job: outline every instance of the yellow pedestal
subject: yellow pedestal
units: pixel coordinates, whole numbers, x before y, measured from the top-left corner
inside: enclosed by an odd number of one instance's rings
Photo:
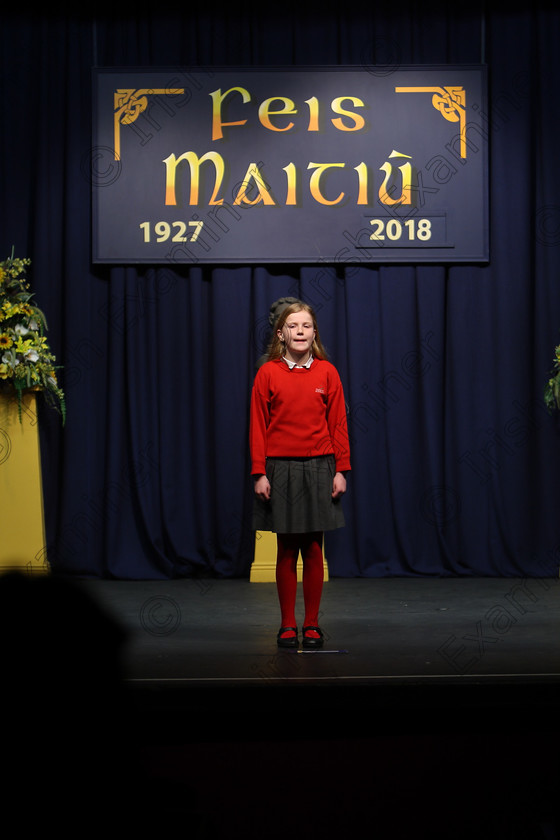
[[[37,409],[35,393],[26,393],[23,398],[21,424],[18,412],[18,404],[16,398],[0,394],[0,573],[15,570],[27,573],[47,572],[46,549]]]
[[[277,550],[276,534],[271,532],[257,531],[255,539],[255,547],[254,560],[251,567],[250,576],[250,582],[275,582],[275,577]],[[297,565],[298,581],[302,581],[302,572],[303,566],[300,554]],[[323,549],[324,567],[324,580],[328,582],[328,568]]]

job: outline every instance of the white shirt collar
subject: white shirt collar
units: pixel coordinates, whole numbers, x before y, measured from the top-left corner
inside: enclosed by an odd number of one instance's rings
[[[313,361],[313,357],[312,354],[304,365],[300,365],[294,362],[289,360],[284,356],[282,358],[284,362],[288,365],[291,371],[295,367],[305,368],[309,369]]]

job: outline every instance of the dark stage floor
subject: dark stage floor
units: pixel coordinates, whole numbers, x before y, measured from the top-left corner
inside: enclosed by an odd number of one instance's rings
[[[102,828],[119,823],[129,835],[171,831],[199,840],[230,838],[277,840],[365,836],[383,840],[560,840],[559,791],[560,581],[497,579],[331,579],[324,587],[321,622],[327,636],[323,654],[280,652],[275,643],[279,621],[275,585],[244,581],[186,580],[164,582],[78,581],[77,610],[62,600],[46,614],[29,602],[29,592],[3,616],[9,627],[27,628],[38,656],[13,703],[16,710],[15,747],[3,764],[17,784],[9,800],[17,815],[27,812],[28,791],[20,779],[41,779],[42,805],[34,807],[42,825],[76,817],[66,803],[77,803],[79,823],[99,819]],[[124,694],[97,685],[113,636],[102,629],[84,635],[84,626],[96,626],[84,600],[102,608],[92,613],[111,616],[124,631]],[[59,660],[48,655],[59,644]],[[52,773],[54,758],[64,770]],[[59,632],[48,637],[51,623]]]
[[[468,579],[332,579],[324,585],[320,622],[327,634],[322,654],[310,653],[297,656],[278,649],[275,642],[279,616],[275,584],[232,580],[186,580],[165,582],[83,581],[79,584],[123,625],[129,636],[126,655],[127,678],[162,685],[180,681],[194,686],[321,682],[368,685],[378,684],[437,681],[527,681],[560,679],[560,580]],[[297,611],[302,612],[301,583]]]
[[[126,630],[125,673],[127,684],[138,701],[149,708],[164,705],[189,708],[221,704],[225,692],[250,697],[250,704],[264,702],[257,692],[266,691],[266,706],[283,705],[285,694],[320,691],[323,708],[355,707],[357,702],[387,706],[387,710],[426,703],[430,709],[439,697],[452,704],[497,702],[547,704],[560,683],[560,580],[468,579],[334,579],[325,583],[320,620],[327,638],[322,652],[295,652],[279,650],[275,642],[279,616],[275,584],[232,580],[186,580],[166,582],[87,581],[80,583],[100,605],[114,616]],[[301,613],[301,583],[297,601]]]

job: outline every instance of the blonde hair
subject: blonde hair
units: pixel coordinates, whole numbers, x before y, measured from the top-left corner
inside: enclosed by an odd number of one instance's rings
[[[313,357],[319,359],[324,360],[328,359],[328,355],[323,345],[320,337],[315,314],[311,306],[301,301],[297,301],[285,308],[277,319],[274,329],[267,351],[266,357],[268,361],[282,358],[285,353],[285,345],[280,339],[278,332],[281,332],[285,323],[289,316],[297,312],[306,311],[312,319],[315,336],[311,350]]]

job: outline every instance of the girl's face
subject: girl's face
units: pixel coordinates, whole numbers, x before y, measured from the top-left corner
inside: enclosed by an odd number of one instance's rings
[[[309,357],[315,336],[315,332],[312,315],[305,311],[298,311],[288,316],[281,330],[278,330],[278,336],[285,346],[285,355],[291,361],[298,363],[305,362]]]

